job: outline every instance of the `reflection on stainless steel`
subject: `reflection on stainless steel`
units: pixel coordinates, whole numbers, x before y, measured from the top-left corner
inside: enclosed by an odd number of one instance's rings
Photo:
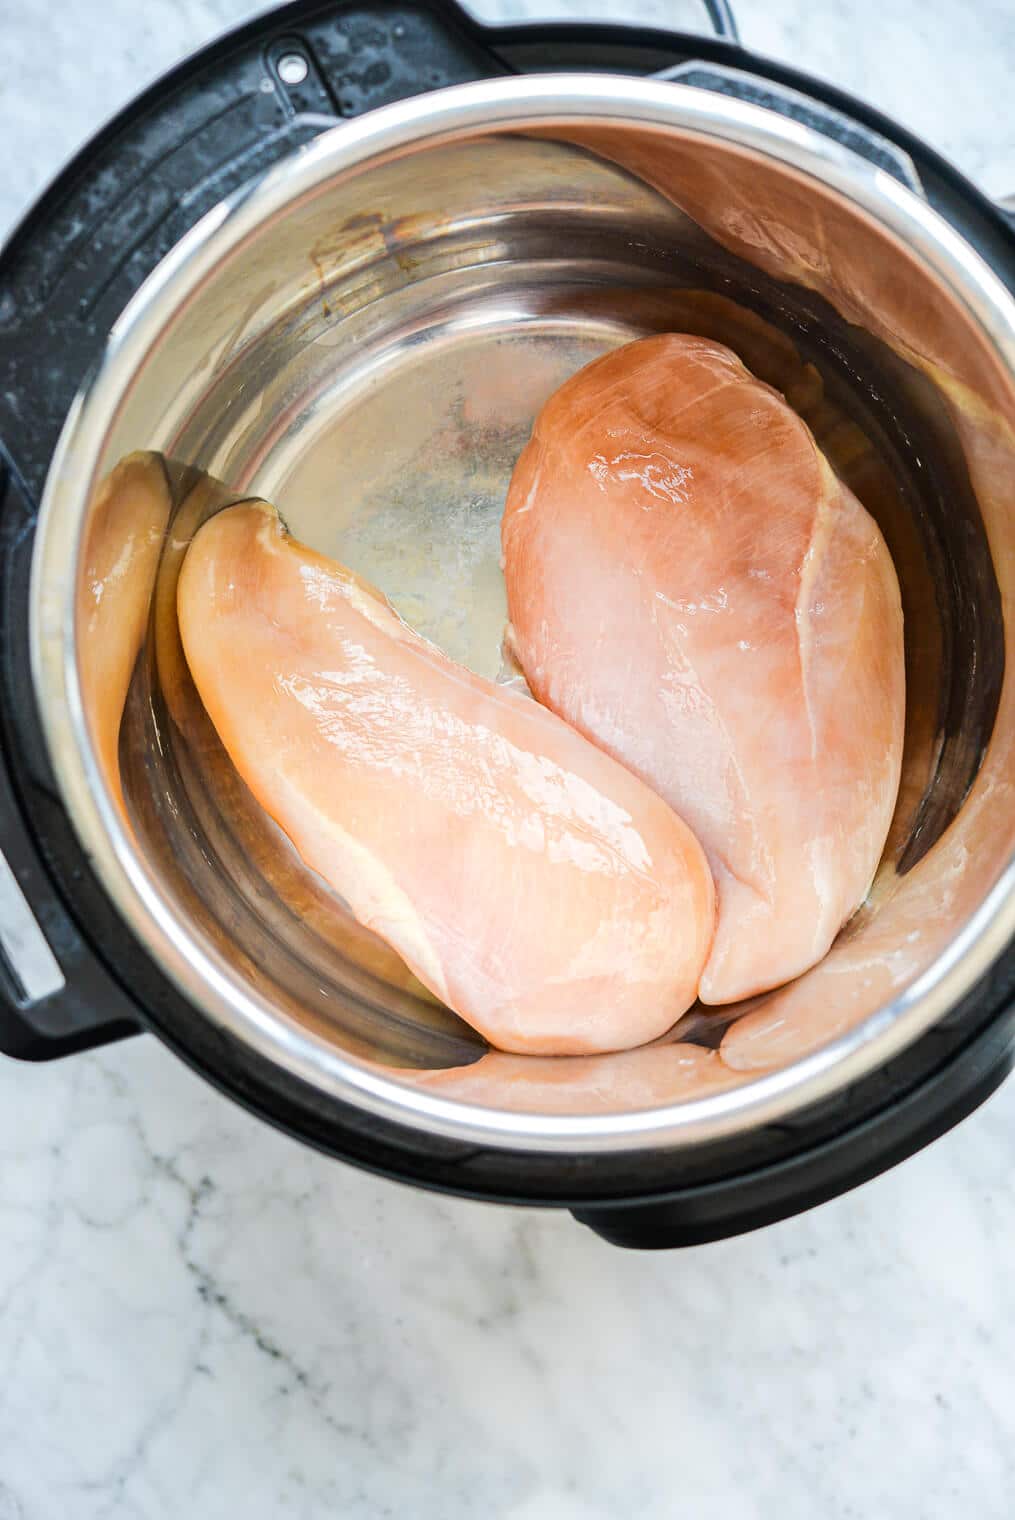
[[[669,1041],[607,1056],[581,1057],[525,1057],[492,1050],[471,1065],[437,1071],[403,1074],[403,1079],[419,1089],[479,1105],[535,1114],[592,1114],[625,1112],[690,1101],[731,1089],[748,1078],[722,1061],[718,1053],[690,1043]]]
[[[104,363],[69,423],[47,490],[33,585],[34,672],[56,770],[72,816],[124,920],[207,1016],[293,1074],[380,1117],[455,1139],[566,1153],[694,1143],[787,1115],[864,1073],[910,1042],[974,984],[1015,928],[1013,768],[1015,697],[1004,645],[1011,647],[1015,313],[999,282],[916,196],[803,128],[725,98],[643,81],[573,76],[502,80],[427,96],[336,129],[195,229],[122,317]],[[607,347],[664,328],[702,330],[731,345],[762,378],[782,387],[886,535],[903,585],[909,688],[902,793],[872,899],[822,966],[758,1007],[727,1036],[726,1059],[753,1070],[771,1065],[761,1021],[793,1006],[821,1017],[817,1047],[791,1068],[694,1101],[605,1113],[517,1112],[491,1088],[470,1098],[380,1075],[377,1067],[462,1065],[474,1050],[456,1023],[387,976],[368,974],[318,926],[309,944],[284,853],[209,739],[178,730],[149,639],[131,692],[122,747],[134,832],[125,831],[97,758],[101,735],[79,720],[82,651],[71,624],[99,482],[129,450],[148,447],[276,503],[294,534],[375,580],[416,627],[485,675],[498,672],[504,608],[497,561],[497,524],[512,463],[539,405],[564,376]],[[721,1028],[704,1018],[693,1037],[715,1044]]]
[[[91,727],[103,776],[114,797],[120,794],[118,747],[121,723],[130,680],[146,629],[154,579],[170,511],[169,483],[160,455],[138,451],[118,463],[98,489],[85,540],[77,601],[77,634],[81,673],[81,701]]]

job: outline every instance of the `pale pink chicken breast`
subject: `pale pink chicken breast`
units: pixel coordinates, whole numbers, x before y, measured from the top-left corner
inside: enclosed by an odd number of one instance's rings
[[[289,538],[273,508],[250,502],[223,510],[199,530],[185,558],[178,589],[179,628],[192,677],[226,750],[256,798],[286,832],[304,860],[345,898],[356,917],[395,947],[423,983],[498,1046],[518,1052],[577,1054],[633,1047],[665,1032],[693,1000],[714,929],[714,890],[703,852],[688,828],[654,792],[546,710],[457,666],[406,626],[378,593],[351,572]]]
[[[121,460],[100,487],[91,516],[84,552],[78,626],[80,652],[82,703],[93,729],[100,762],[118,801],[122,802],[118,744],[122,717],[133,671],[148,621],[155,575],[171,508],[169,485],[162,459],[158,454],[137,452]]]
[[[817,962],[868,891],[888,831],[899,783],[904,727],[903,631],[899,590],[891,559],[875,522],[832,472],[808,429],[774,390],[756,380],[729,349],[701,337],[667,334],[633,343],[593,362],[560,388],[543,408],[512,478],[502,528],[513,648],[535,696],[657,789],[701,839],[713,870],[719,905],[717,932],[699,989],[705,1003],[732,1002],[784,983]]]
[[[470,1104],[530,1113],[582,1115],[640,1110],[691,1101],[734,1087],[750,1077],[725,1065],[717,1053],[686,1042],[673,1042],[595,1057],[548,1057],[520,1056],[491,1051],[469,1066],[429,1071],[389,1071],[403,1081]]]

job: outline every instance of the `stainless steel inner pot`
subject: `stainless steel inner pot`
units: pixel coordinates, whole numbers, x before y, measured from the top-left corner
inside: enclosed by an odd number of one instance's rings
[[[52,757],[71,818],[124,922],[205,1016],[294,1074],[362,1109],[435,1134],[560,1154],[701,1143],[788,1115],[883,1062],[942,1016],[1006,945],[1015,927],[1012,610],[1015,454],[1015,308],[985,264],[913,191],[817,134],[759,108],[679,85],[600,76],[537,76],[463,86],[402,103],[332,130],[207,216],[158,268],[115,325],[104,358],[70,413],[45,491],[32,583],[33,673]],[[839,470],[882,523],[900,571],[906,616],[909,701],[904,777],[895,823],[870,900],[815,971],[746,1008],[689,1017],[680,1028],[723,1048],[746,1080],[733,1091],[643,1111],[626,1105],[620,1080],[609,1112],[525,1112],[457,1098],[419,1084],[412,1070],[461,1065],[481,1054],[479,1038],[423,991],[387,950],[354,924],[254,805],[220,749],[181,664],[171,613],[171,565],[200,519],[228,498],[267,496],[299,537],[369,575],[414,625],[480,673],[497,676],[505,606],[499,563],[499,520],[510,471],[540,404],[567,374],[609,346],[662,329],[704,331],[731,344],[805,416]],[[137,449],[163,455],[170,527],[116,748],[105,744],[84,625],[99,593],[88,558],[104,531],[124,538],[101,546],[107,566],[129,563],[130,521],[103,514],[115,465]]]

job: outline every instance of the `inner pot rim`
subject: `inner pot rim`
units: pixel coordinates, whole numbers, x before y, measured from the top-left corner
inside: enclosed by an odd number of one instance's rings
[[[29,628],[34,686],[54,770],[75,829],[107,892],[128,927],[192,1004],[238,1039],[313,1087],[398,1125],[474,1144],[558,1154],[608,1154],[645,1148],[700,1145],[786,1118],[878,1067],[924,1032],[978,981],[1015,932],[1015,858],[937,960],[897,997],[838,1038],[785,1069],[756,1077],[739,1088],[663,1108],[590,1116],[548,1116],[452,1101],[381,1075],[279,1013],[268,998],[241,984],[222,954],[194,934],[134,849],[101,771],[83,711],[76,656],[75,609],[82,530],[106,443],[132,381],[193,293],[269,221],[334,181],[391,155],[494,131],[617,124],[651,130],[669,129],[761,155],[832,190],[925,262],[982,331],[1015,385],[1015,307],[1001,283],[960,236],[917,195],[845,148],[767,110],[686,86],[597,75],[542,75],[457,86],[378,110],[331,130],[209,212],[160,263],[113,326],[105,351],[70,409],[46,482],[33,559]]]

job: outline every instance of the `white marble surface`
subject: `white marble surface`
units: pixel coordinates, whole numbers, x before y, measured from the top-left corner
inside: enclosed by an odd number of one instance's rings
[[[231,1107],[150,1040],[37,1070],[0,1062],[0,1520],[402,1520],[597,1520],[630,1515],[650,1520],[872,1520],[1010,1517],[1015,1487],[1015,1083],[945,1140],[862,1191],[755,1236],[671,1256],[635,1257],[609,1249],[565,1218],[438,1199],[369,1178],[310,1153]],[[1002,96],[1015,77],[1015,13],[1009,0],[969,7],[957,0],[739,0],[744,40],[864,92],[945,150],[996,194],[1015,188],[1015,116]],[[83,0],[73,9],[35,0],[0,0],[0,114],[6,149],[0,189],[0,227],[6,227],[77,142],[149,77],[253,8],[239,0]],[[594,8],[665,21],[666,0]]]

